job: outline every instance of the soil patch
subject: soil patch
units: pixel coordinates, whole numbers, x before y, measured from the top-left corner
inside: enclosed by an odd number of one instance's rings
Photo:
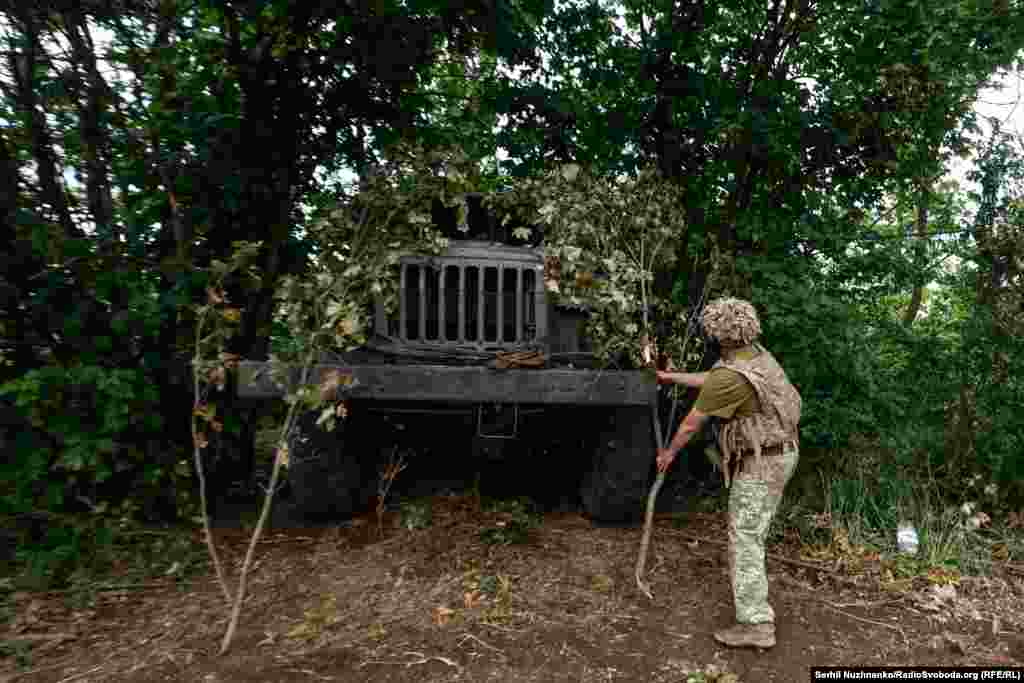
[[[710,634],[732,620],[732,606],[722,546],[708,541],[725,538],[722,516],[697,514],[657,520],[647,574],[656,599],[650,601],[637,590],[632,574],[640,537],[639,528],[599,528],[575,513],[549,514],[523,545],[496,545],[483,542],[480,529],[502,524],[500,516],[480,511],[470,497],[436,496],[431,527],[417,530],[402,529],[389,517],[382,537],[375,518],[360,518],[343,527],[273,529],[262,544],[238,636],[228,656],[215,656],[228,614],[211,574],[180,584],[169,581],[96,593],[85,605],[59,594],[14,595],[15,616],[0,641],[22,644],[32,663],[11,655],[0,661],[0,681],[33,683],[302,681],[388,682],[437,681],[621,681],[682,682],[695,671],[730,671],[742,681],[803,681],[813,665],[1024,665],[1024,579],[1016,575],[888,585],[880,564],[868,562],[852,570],[799,558],[799,549],[780,545],[770,551],[798,562],[768,561],[772,601],[777,613],[778,646],[767,652],[723,649]],[[241,563],[247,538],[242,529],[216,531],[232,571]]]

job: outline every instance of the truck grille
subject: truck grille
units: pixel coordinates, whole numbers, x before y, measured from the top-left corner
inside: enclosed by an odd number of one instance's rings
[[[543,302],[544,291],[534,258],[496,263],[493,259],[485,263],[474,262],[461,258],[436,258],[432,259],[406,258],[401,262],[401,291],[398,336],[402,341],[443,346],[471,346],[481,348],[505,348],[536,343],[541,332],[538,323],[538,308]]]

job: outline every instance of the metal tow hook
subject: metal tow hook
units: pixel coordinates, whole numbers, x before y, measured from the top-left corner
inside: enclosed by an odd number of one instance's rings
[[[500,427],[508,425],[504,413],[510,407],[500,404],[493,404],[489,406],[482,404],[477,407],[477,436],[481,438],[494,439],[516,439],[518,434],[519,412],[519,407],[517,403],[511,406],[512,416],[511,432],[501,432]],[[484,410],[488,409],[488,424],[500,428],[492,433],[484,433]]]

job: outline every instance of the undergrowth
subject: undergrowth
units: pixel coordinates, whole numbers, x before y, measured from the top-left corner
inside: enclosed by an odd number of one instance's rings
[[[22,528],[11,561],[7,563],[1,585],[12,590],[27,591],[66,590],[74,594],[88,594],[90,590],[112,582],[123,584],[142,582],[157,577],[185,578],[201,571],[206,567],[206,558],[202,547],[191,530],[178,528],[158,529],[125,522],[118,523],[101,517],[80,519],[49,516]]]
[[[531,532],[542,524],[543,517],[536,504],[525,497],[509,500],[493,500],[485,501],[483,508],[486,514],[481,525],[480,538],[484,543],[492,545],[513,545],[526,543],[530,538]]]
[[[925,466],[917,468],[896,465],[898,459],[880,448],[863,448],[863,444],[857,453],[835,456],[831,466],[820,466],[821,459],[810,459],[817,467],[798,468],[796,478],[790,485],[769,534],[770,545],[792,539],[813,553],[827,546],[856,549],[870,557],[879,556],[896,579],[917,576],[987,575],[1001,563],[1024,560],[1024,510],[1014,510],[1008,497],[1000,495],[999,487],[977,473],[957,487]],[[897,543],[897,528],[906,523],[915,529],[918,541],[916,552],[902,552]]]

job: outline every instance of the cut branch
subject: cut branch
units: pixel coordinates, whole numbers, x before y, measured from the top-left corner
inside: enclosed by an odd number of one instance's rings
[[[659,472],[648,494],[646,504],[644,524],[640,548],[635,569],[635,579],[638,587],[649,599],[653,599],[653,593],[649,585],[644,579],[646,562],[653,526],[653,520],[657,497],[666,479],[666,472]],[[666,433],[662,431],[658,407],[654,409],[652,419],[657,448],[660,452],[671,438],[675,423],[676,402],[674,399]],[[690,341],[694,317],[701,308],[708,292],[710,281],[706,282],[697,306],[690,314],[683,342],[682,351],[684,359]],[[644,322],[644,329],[648,329],[649,322],[648,301],[646,283],[642,280],[641,288]],[[655,258],[659,252],[657,249],[654,254]]]
[[[270,481],[265,493],[259,518],[250,540],[239,576],[237,589],[232,606],[228,626],[223,638],[219,654],[224,655],[229,649],[236,631],[246,594],[248,577],[252,567],[256,549],[267,523],[272,506],[274,495],[278,487],[283,456],[279,445],[274,460]],[[297,411],[300,401],[294,401],[291,405],[279,439],[279,444],[286,443],[287,438],[294,425]],[[303,367],[300,386],[306,386],[316,354],[316,350],[314,346],[307,354]]]
[[[653,517],[657,498],[666,476],[666,472],[659,472],[647,496],[644,524],[640,548],[635,569],[635,579],[638,587],[648,598],[653,600],[653,593],[648,583],[644,580],[645,568],[653,525]],[[643,269],[643,278],[641,282],[641,289],[643,324],[645,334],[650,330],[650,326],[646,274],[646,269]],[[652,420],[658,454],[664,447],[665,438],[662,432],[658,407],[656,404],[652,413]],[[656,355],[652,354],[651,361],[656,364]],[[643,241],[641,241],[641,257],[643,257]]]

